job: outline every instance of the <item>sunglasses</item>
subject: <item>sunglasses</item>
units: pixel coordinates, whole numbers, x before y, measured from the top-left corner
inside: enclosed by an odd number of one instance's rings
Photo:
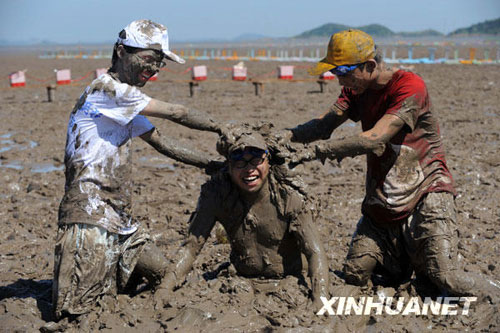
[[[360,66],[362,64],[356,64],[354,65],[342,65],[330,70],[331,73],[337,76],[343,76],[347,74]]]
[[[246,168],[249,163],[252,167],[256,167],[263,163],[267,157],[268,153],[268,150],[264,150],[252,147],[244,150],[239,149],[231,153],[229,157],[230,158],[230,162],[233,167],[237,169],[242,169]],[[243,157],[247,154],[252,155],[252,158],[246,161]]]

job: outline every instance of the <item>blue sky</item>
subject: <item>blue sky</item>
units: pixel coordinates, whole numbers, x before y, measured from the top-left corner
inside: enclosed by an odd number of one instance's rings
[[[323,1],[267,0],[178,0],[174,1],[168,0],[135,1],[129,0],[0,0],[0,41],[18,42],[47,40],[60,43],[88,43],[114,41],[119,31],[132,20],[146,18],[162,23],[168,27],[170,36],[173,41],[182,41],[212,39],[232,39],[243,34],[250,33],[276,37],[290,37],[327,23],[338,23],[354,26],[376,23],[382,24],[394,31],[413,31],[431,28],[445,33],[480,22],[500,17],[500,0],[336,0]]]

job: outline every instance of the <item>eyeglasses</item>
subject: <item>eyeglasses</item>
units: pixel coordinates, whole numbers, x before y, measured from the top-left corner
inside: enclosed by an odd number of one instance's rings
[[[230,154],[229,158],[232,166],[237,169],[242,169],[246,168],[248,164],[254,167],[261,165],[265,160],[267,158],[268,152],[267,150],[258,149],[253,147],[245,150],[239,149]],[[252,155],[252,158],[246,161],[243,157],[247,154]]]
[[[163,57],[162,53],[158,50],[147,49],[134,47],[129,46],[121,44],[126,51],[128,53],[133,55],[138,58],[141,62],[142,64],[151,66],[152,65],[157,66],[155,67],[161,68],[166,66],[166,62],[164,60],[163,62]],[[154,51],[157,56],[158,57],[155,57],[151,55],[145,55],[139,56],[137,53],[145,50],[150,50]]]
[[[345,65],[337,66],[337,67],[330,70],[331,73],[337,76],[343,76],[347,74],[360,66],[362,64],[356,64],[354,65]]]

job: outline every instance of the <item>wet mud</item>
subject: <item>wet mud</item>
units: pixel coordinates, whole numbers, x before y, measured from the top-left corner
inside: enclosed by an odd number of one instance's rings
[[[0,215],[3,228],[0,234],[0,331],[37,331],[43,327],[71,332],[104,330],[119,331],[231,331],[252,332],[290,329],[297,332],[348,331],[500,331],[499,305],[495,299],[477,301],[467,316],[426,315],[317,316],[308,294],[311,287],[296,277],[263,281],[238,277],[229,264],[230,246],[224,240],[219,227],[214,228],[183,286],[174,292],[166,307],[155,309],[151,292],[143,289],[130,294],[119,294],[116,300],[102,299],[96,311],[71,322],[51,323],[51,287],[58,207],[64,192],[64,145],[69,114],[89,80],[58,88],[54,101],[48,104],[45,85],[31,81],[32,87],[9,89],[7,79],[0,84]],[[415,65],[415,70],[427,83],[435,113],[439,120],[449,168],[456,181],[459,239],[457,248],[459,263],[466,271],[499,281],[500,223],[500,160],[498,153],[500,130],[500,73],[498,66],[436,65]],[[150,96],[201,111],[227,122],[272,122],[276,128],[292,127],[323,114],[330,108],[340,90],[336,83],[329,84],[324,94],[319,94],[316,82],[271,82],[258,97],[251,82],[231,82],[229,75],[215,82],[201,82],[194,97],[190,97],[188,82],[167,82],[186,78],[180,74],[186,67],[199,64],[191,61],[184,66],[169,63],[170,72],[161,72],[158,81],[147,84],[142,90]],[[308,162],[300,171],[311,195],[316,198],[321,210],[316,222],[329,266],[330,291],[332,296],[359,296],[384,295],[393,297],[432,296],[436,291],[426,281],[414,280],[397,288],[376,284],[366,288],[344,285],[341,271],[351,238],[359,218],[365,180],[365,158],[361,156],[323,164],[319,161]],[[132,143],[133,214],[150,232],[155,243],[167,259],[173,259],[187,232],[189,217],[195,209],[200,186],[210,177],[202,170],[176,162],[159,154],[151,147],[138,138]],[[109,66],[109,60],[41,60],[29,55],[11,55],[2,53],[2,76],[26,67],[33,77],[48,77],[54,68],[71,68],[74,77],[81,77],[93,69]],[[217,134],[188,129],[169,121],[151,118],[161,133],[189,146],[193,146],[215,158],[220,158],[216,151]],[[264,74],[275,70],[277,63],[253,62],[247,64],[250,73]],[[338,128],[331,139],[347,137],[360,131],[359,125],[352,126],[349,122]],[[230,62],[206,61],[209,68],[233,66]],[[306,72],[297,70],[297,78],[308,78]]]

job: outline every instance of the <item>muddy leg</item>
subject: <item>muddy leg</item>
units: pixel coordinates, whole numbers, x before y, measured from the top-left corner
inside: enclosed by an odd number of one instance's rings
[[[428,277],[442,292],[446,292],[452,295],[470,295],[472,289],[474,285],[474,279],[466,275],[466,273],[457,269],[457,263],[452,261],[451,241],[445,237],[431,237],[426,242],[424,249],[424,253],[426,265],[425,272]]]
[[[351,243],[343,269],[345,279],[347,283],[359,286],[363,286],[367,284],[378,262],[377,258],[382,257],[381,250],[376,241],[373,234],[370,230],[369,223],[371,223],[368,218],[362,217],[358,223],[357,227],[352,239]]]
[[[426,273],[430,280],[442,291],[454,296],[474,296],[481,300],[488,299],[494,303],[498,303],[500,296],[500,283],[489,279],[484,275],[467,272],[457,268],[456,257],[452,256],[451,243],[448,239],[441,237],[434,237],[427,240],[424,252],[426,259]]]
[[[413,258],[419,271],[423,272],[442,292],[455,296],[475,296],[481,298],[497,299],[500,290],[497,282],[489,280],[486,276],[463,271],[459,266],[456,253],[457,244],[456,209],[452,194],[446,193],[429,193],[420,208],[406,233],[407,242],[410,246],[410,251],[418,255]],[[423,251],[413,250],[420,248],[419,243]]]
[[[365,255],[357,258],[353,258],[348,255],[343,270],[345,275],[345,279],[347,283],[358,286],[365,286],[370,279],[371,275],[375,268],[377,263],[376,259],[369,255]]]

